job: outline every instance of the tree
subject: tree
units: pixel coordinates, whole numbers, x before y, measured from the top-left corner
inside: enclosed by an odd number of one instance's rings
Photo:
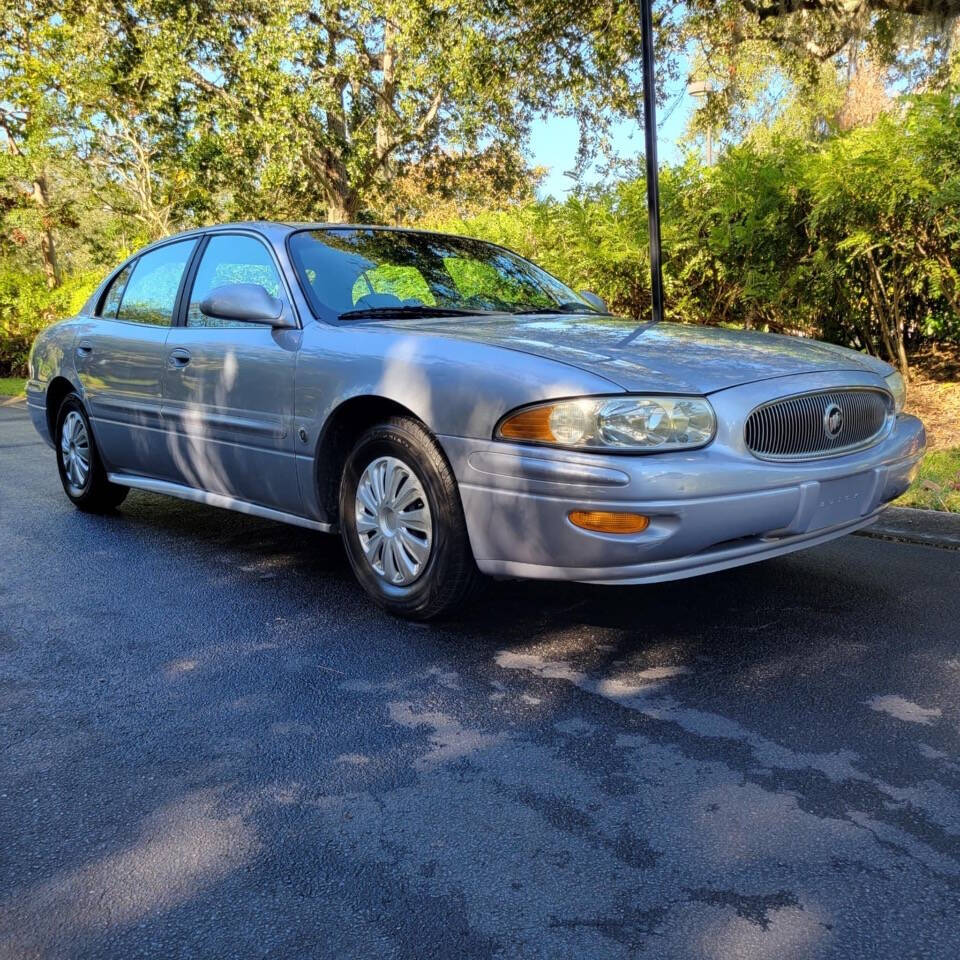
[[[679,7],[670,22],[669,51],[689,53],[693,77],[709,81],[712,89],[704,109],[698,110],[693,130],[722,129],[726,142],[736,142],[786,111],[808,124],[802,135],[825,135],[839,122],[847,126],[871,121],[883,107],[884,94],[893,90],[929,91],[943,89],[960,79],[960,0],[691,0]]]
[[[530,169],[522,153],[509,146],[497,144],[476,154],[439,149],[419,160],[397,164],[391,182],[384,184],[384,196],[374,198],[374,204],[385,220],[399,224],[428,225],[472,216],[489,209],[505,209],[533,202],[537,188],[547,170],[539,168]]]
[[[170,117],[166,132],[183,151],[187,167],[201,154],[204,165],[195,168],[209,194],[221,192],[223,204],[238,216],[317,217],[341,221],[362,217],[372,198],[386,198],[395,173],[446,152],[468,155],[523,147],[532,117],[543,111],[566,111],[580,118],[584,142],[601,135],[612,111],[632,110],[639,93],[634,65],[639,53],[639,25],[616,0],[592,5],[569,1],[443,0],[439,3],[353,0],[340,4],[321,0],[197,0],[172,6],[164,0],[143,0],[135,5],[109,1],[95,10],[103,37],[104,95],[90,117],[95,132],[111,102],[123,104],[123,116]]]
[[[54,4],[42,1],[22,2],[5,16],[0,32],[0,208],[5,244],[38,246],[48,289],[58,287],[62,278],[55,231],[58,222],[65,214],[52,195],[52,169],[63,156],[65,136],[71,117],[54,65],[68,41],[66,30],[55,14]]]

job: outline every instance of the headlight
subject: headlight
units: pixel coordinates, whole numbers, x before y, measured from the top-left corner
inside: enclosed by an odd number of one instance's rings
[[[497,429],[496,436],[503,439],[589,449],[619,451],[666,451],[703,446],[712,440],[716,426],[715,414],[708,401],[699,397],[625,396],[566,400],[529,407],[505,416]]]
[[[901,374],[895,370],[885,378],[885,382],[894,400],[895,412],[900,413],[904,408],[906,397],[906,389],[905,382]]]

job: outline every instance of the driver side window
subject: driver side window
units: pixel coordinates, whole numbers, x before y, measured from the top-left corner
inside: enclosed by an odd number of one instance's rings
[[[190,327],[227,328],[263,327],[259,324],[208,317],[200,311],[200,303],[214,290],[227,284],[244,283],[258,284],[274,297],[282,297],[282,288],[280,278],[270,253],[263,243],[251,236],[232,234],[220,234],[212,236],[203,253],[190,296],[186,325]]]

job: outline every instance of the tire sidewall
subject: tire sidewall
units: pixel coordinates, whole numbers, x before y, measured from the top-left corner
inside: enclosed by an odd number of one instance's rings
[[[99,458],[89,419],[78,397],[73,393],[61,405],[58,412],[55,442],[58,471],[64,491],[70,500],[77,504],[81,504],[90,497],[100,465]],[[82,488],[76,487],[69,479],[63,464],[61,443],[64,422],[70,412],[77,412],[83,420],[88,439],[89,467],[85,484]]]
[[[399,615],[414,615],[431,604],[439,591],[450,565],[450,548],[455,539],[450,518],[459,518],[460,502],[450,503],[450,495],[434,465],[424,453],[416,437],[398,425],[383,425],[371,429],[362,437],[347,459],[340,491],[340,523],[346,551],[357,579],[377,602]],[[355,499],[360,477],[371,462],[382,456],[396,457],[412,470],[421,484],[427,497],[433,526],[431,552],[423,571],[413,583],[404,586],[389,584],[372,570],[361,547],[356,527]]]

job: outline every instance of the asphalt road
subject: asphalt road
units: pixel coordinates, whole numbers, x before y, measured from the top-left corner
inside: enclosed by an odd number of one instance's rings
[[[89,517],[74,510],[60,491],[51,450],[40,444],[21,411],[0,409],[0,958],[442,957],[863,958],[958,957],[960,948],[960,552],[852,537],[801,554],[691,581],[634,588],[498,583],[456,623],[428,628],[394,621],[371,606],[354,583],[337,539],[136,492],[114,517]]]

